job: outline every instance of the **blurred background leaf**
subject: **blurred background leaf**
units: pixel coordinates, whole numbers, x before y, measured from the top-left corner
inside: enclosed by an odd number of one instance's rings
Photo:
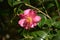
[[[9,5],[13,7],[14,6],[19,4],[22,3],[21,0],[8,0]]]
[[[0,0],[0,2],[3,2],[3,0]]]

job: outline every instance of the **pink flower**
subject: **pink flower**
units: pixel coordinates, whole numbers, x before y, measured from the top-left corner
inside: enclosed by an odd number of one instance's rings
[[[24,11],[24,14],[20,14],[19,17],[21,18],[18,22],[18,24],[22,27],[26,29],[34,28],[41,19],[42,18],[35,13],[37,12],[31,9],[28,9]]]

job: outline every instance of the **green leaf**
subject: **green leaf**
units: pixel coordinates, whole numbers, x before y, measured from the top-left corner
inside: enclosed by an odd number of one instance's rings
[[[30,0],[23,0],[24,3],[30,4]]]
[[[17,14],[23,13],[23,10],[19,9],[17,10]]]
[[[58,30],[56,36],[53,37],[52,40],[60,40],[60,30]]]
[[[32,32],[31,35],[31,36],[35,37],[39,37],[45,39],[43,38],[47,37],[47,33],[43,31],[34,31],[36,32]]]
[[[8,4],[13,7],[14,6],[19,4],[22,3],[20,0],[19,1],[17,0],[8,0]]]
[[[19,14],[23,13],[23,10],[19,8],[14,8],[14,13]]]
[[[13,4],[13,6],[21,3],[20,1],[15,1]]]
[[[3,0],[0,0],[0,2],[3,2]]]
[[[57,28],[60,28],[60,21],[56,22],[54,26]]]
[[[38,15],[41,16],[41,20],[38,24],[39,27],[42,27],[45,23],[47,19],[44,15],[40,14]]]
[[[49,26],[47,27],[51,27],[53,22],[51,21],[53,20],[47,19],[46,24]]]
[[[60,7],[58,1],[59,0],[55,0],[56,5],[59,11],[60,11]]]
[[[50,7],[56,6],[52,3],[49,3],[47,6],[47,8],[52,8]]]
[[[37,37],[32,39],[33,40],[45,40],[39,37]]]
[[[59,16],[55,16],[51,19],[55,21],[59,18]]]
[[[29,38],[22,38],[24,39],[19,39],[22,40],[33,40]]]
[[[18,33],[20,33],[22,30],[23,29],[18,29]]]
[[[12,0],[8,0],[8,4],[11,6],[13,6],[13,1]]]

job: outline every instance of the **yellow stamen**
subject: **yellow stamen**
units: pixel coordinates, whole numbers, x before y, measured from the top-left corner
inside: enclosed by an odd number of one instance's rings
[[[32,18],[31,17],[27,17],[27,22],[32,22]]]

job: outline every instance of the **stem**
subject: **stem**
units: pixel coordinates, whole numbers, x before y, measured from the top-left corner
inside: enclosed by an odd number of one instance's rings
[[[39,12],[46,16],[50,19],[52,18],[47,14],[46,14],[39,9],[33,6],[26,3],[25,4],[25,5],[31,7],[35,9]]]
[[[43,3],[42,5],[45,11],[46,15],[48,15],[50,17],[49,15],[48,14],[47,10],[45,8]],[[52,18],[50,18],[50,19],[51,19]]]
[[[57,7],[57,11],[60,17],[60,9],[59,5],[58,0],[55,0],[56,5]]]

